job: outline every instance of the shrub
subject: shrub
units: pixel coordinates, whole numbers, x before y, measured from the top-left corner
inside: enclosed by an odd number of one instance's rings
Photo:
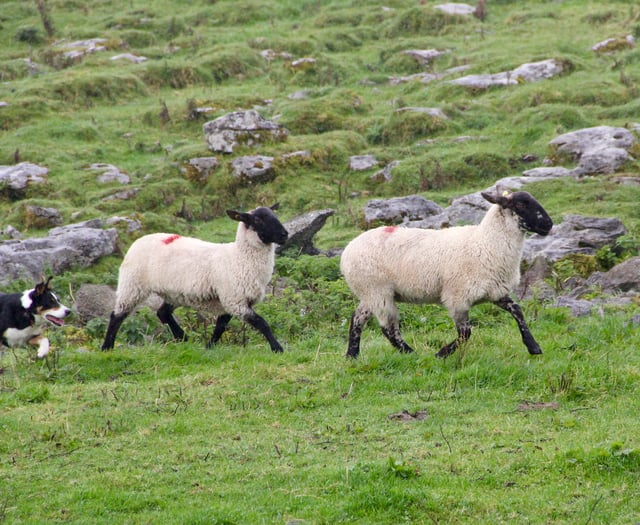
[[[36,27],[30,26],[25,26],[18,29],[15,35],[15,40],[33,45],[40,44],[43,40],[42,34]]]

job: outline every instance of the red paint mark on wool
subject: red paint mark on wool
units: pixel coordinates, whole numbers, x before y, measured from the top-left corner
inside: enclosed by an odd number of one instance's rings
[[[161,241],[166,245],[170,244],[171,243],[180,238],[180,235],[174,234],[169,236]]]
[[[396,226],[387,226],[383,228],[383,231],[386,233],[392,234],[391,233],[395,232],[398,227]]]

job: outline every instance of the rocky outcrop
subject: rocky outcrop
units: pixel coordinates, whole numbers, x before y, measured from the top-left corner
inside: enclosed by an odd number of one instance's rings
[[[288,238],[284,245],[278,246],[276,251],[279,253],[294,248],[298,254],[317,255],[323,253],[313,245],[313,238],[324,225],[327,219],[336,212],[332,209],[325,209],[310,212],[306,214],[299,216],[285,223],[284,226],[289,234]]]
[[[627,162],[633,160],[628,150],[637,143],[637,139],[632,132],[624,128],[604,126],[587,128],[560,135],[549,142],[552,160],[566,160],[578,162],[578,166],[573,172],[577,175],[600,174],[613,173]]]
[[[272,179],[274,175],[273,164],[274,158],[269,156],[255,155],[251,156],[244,156],[236,158],[231,162],[232,174],[237,178],[246,183],[262,182],[266,182]]]
[[[4,166],[0,166],[0,187],[5,187],[13,193],[21,193],[25,191],[29,185],[46,183],[49,169],[29,162],[22,162],[15,165]]]
[[[410,196],[387,199],[378,199],[370,200],[366,205],[364,209],[364,222],[367,227],[383,224],[397,224],[420,220],[428,217],[440,215],[444,210],[434,202],[430,201],[419,195],[410,195]]]
[[[498,86],[517,85],[525,82],[529,83],[536,82],[559,75],[565,71],[566,67],[562,61],[554,59],[548,59],[542,61],[531,63],[525,63],[513,70],[491,74],[470,75],[449,81],[449,83],[475,89],[483,90],[491,87]]]
[[[56,274],[74,268],[91,266],[101,257],[112,254],[116,251],[117,232],[115,228],[103,229],[102,220],[94,220],[51,229],[46,237],[20,240],[12,240],[0,242],[0,285],[5,285],[16,279],[24,279],[37,280],[50,271]]]
[[[238,145],[253,146],[265,142],[278,142],[286,140],[288,136],[288,130],[277,123],[265,119],[255,110],[233,112],[218,118],[203,125],[203,130],[209,149],[217,152],[232,153]]]

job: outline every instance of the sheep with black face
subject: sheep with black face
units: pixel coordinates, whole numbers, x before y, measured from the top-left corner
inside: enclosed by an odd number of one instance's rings
[[[482,196],[492,204],[480,224],[437,230],[414,229],[391,226],[376,228],[363,233],[349,243],[341,256],[341,271],[351,290],[360,302],[351,318],[347,356],[355,357],[359,354],[361,334],[364,326],[371,316],[376,317],[386,338],[402,352],[413,352],[412,348],[403,340],[400,330],[397,302],[442,304],[446,307],[457,328],[457,338],[439,350],[437,357],[446,357],[454,352],[459,345],[469,339],[471,332],[469,313],[471,306],[480,302],[489,301],[510,313],[516,320],[524,343],[530,354],[541,354],[541,349],[529,330],[520,307],[508,295],[520,280],[520,264],[526,232],[532,232],[547,236],[552,227],[552,220],[542,206],[527,192],[496,194],[483,192]]]
[[[175,306],[188,306],[213,313],[217,318],[213,334],[208,346],[218,342],[234,314],[263,334],[274,352],[282,352],[282,346],[275,338],[267,322],[253,310],[254,305],[263,299],[274,270],[275,244],[282,244],[288,239],[288,233],[273,212],[279,206],[275,205],[270,208],[260,207],[248,213],[227,210],[228,217],[239,222],[235,241],[228,243],[214,243],[173,234],[157,233],[143,236],[131,245],[120,267],[115,308],[111,314],[102,349],[107,350],[113,347],[117,333],[122,323],[132,310],[152,294],[158,294],[164,301],[157,313],[160,320],[168,325],[175,339],[186,340],[185,334],[173,314]]]

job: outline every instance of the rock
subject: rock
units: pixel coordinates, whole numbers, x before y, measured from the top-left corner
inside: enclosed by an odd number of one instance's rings
[[[125,217],[115,216],[106,220],[106,225],[111,226],[117,226],[122,223],[126,224],[126,229],[127,233],[133,233],[142,229],[142,224],[140,221],[132,219]]]
[[[624,128],[605,126],[598,126],[590,128],[586,128],[558,136],[549,142],[553,157],[566,158],[578,162],[578,168],[574,171],[579,175],[602,173],[611,173],[615,171],[628,161],[632,159],[627,150],[636,144],[637,140],[631,131]]]
[[[382,169],[373,174],[370,178],[375,181],[382,182],[389,182],[393,179],[391,174],[393,169],[398,165],[401,161],[395,160],[388,164]]]
[[[594,308],[598,308],[598,314],[603,315],[602,308],[596,306],[594,303],[587,300],[574,298],[565,296],[561,296],[557,298],[556,307],[568,307],[571,311],[572,317],[583,317],[591,314]]]
[[[297,217],[285,223],[284,226],[290,235],[284,245],[277,247],[276,252],[280,253],[291,248],[295,248],[300,254],[315,255],[322,253],[313,244],[313,238],[324,225],[327,219],[336,212],[332,209],[325,209],[308,213]]]
[[[595,52],[604,54],[634,48],[635,42],[633,35],[630,34],[623,37],[611,37],[592,46],[591,50]]]
[[[270,62],[278,58],[283,59],[289,60],[293,58],[291,54],[287,52],[276,52],[271,49],[260,50],[260,54],[266,61]]]
[[[426,50],[406,50],[402,52],[402,53],[412,57],[418,62],[423,65],[428,65],[432,62],[437,58],[441,56],[450,52],[451,51],[445,50],[428,49]]]
[[[86,55],[106,50],[106,45],[107,39],[101,38],[93,38],[91,39],[81,40],[68,43],[63,41],[54,43],[55,47],[63,51],[63,57],[70,60],[76,60],[80,59]]]
[[[22,162],[18,164],[7,166],[0,166],[0,185],[5,186],[11,190],[18,192],[23,192],[30,184],[41,184],[47,182],[48,170],[47,168],[28,162]]]
[[[518,67],[511,72],[511,76],[519,82],[523,80],[527,82],[535,82],[554,77],[563,73],[565,66],[561,61],[554,59],[548,59],[542,61],[524,64]]]
[[[235,147],[239,145],[253,146],[260,143],[272,141],[285,141],[288,136],[288,130],[276,123],[265,119],[255,110],[233,112],[208,122],[203,125],[204,136],[209,148],[214,151],[232,153]]]
[[[448,118],[444,112],[440,108],[420,107],[403,107],[396,110],[397,113],[406,112],[421,113],[425,113],[432,117],[437,118],[443,120],[448,120]]]
[[[357,155],[349,157],[349,169],[356,171],[362,171],[370,169],[374,167],[378,166],[379,162],[374,155]]]
[[[49,228],[55,226],[61,226],[64,222],[63,218],[60,212],[55,208],[27,205],[25,208],[25,226],[28,228]]]
[[[186,178],[194,182],[205,183],[209,178],[212,172],[217,169],[220,164],[218,157],[197,157],[189,160],[184,169],[186,174]]]
[[[475,12],[475,7],[468,4],[462,3],[446,3],[444,4],[435,5],[434,8],[444,12],[444,13],[452,15],[473,15]]]
[[[115,200],[130,200],[134,198],[140,190],[140,188],[132,188],[116,192],[100,200],[104,202]]]
[[[442,78],[445,76],[458,73],[469,69],[470,65],[464,65],[451,68],[439,73],[421,73],[399,77],[389,77],[389,85],[397,85],[412,81],[418,81],[426,84]]]
[[[640,256],[636,256],[616,265],[610,270],[606,272],[597,272],[591,275],[587,280],[587,285],[600,287],[606,293],[629,292],[640,292]]]
[[[11,239],[20,239],[22,236],[19,230],[18,230],[14,227],[10,225],[8,225],[2,230],[1,234],[5,237]]]
[[[108,285],[82,284],[74,295],[75,300],[73,305],[73,309],[76,314],[85,323],[93,319],[98,318],[108,319],[115,305],[115,298],[116,294],[114,289]],[[159,309],[163,302],[163,298],[153,294],[134,310],[137,310],[143,307],[147,307],[155,311]]]
[[[291,68],[297,70],[306,70],[316,65],[316,59],[309,57],[303,57],[295,60],[290,63]]]
[[[265,182],[270,180],[274,177],[273,164],[274,157],[258,155],[246,156],[235,158],[231,163],[232,171],[234,176],[246,182]]]
[[[542,61],[523,64],[514,70],[491,74],[470,75],[449,81],[448,82],[452,84],[459,85],[475,89],[486,89],[490,87],[496,86],[517,85],[523,82],[535,82],[546,79],[551,78],[560,74],[564,71],[565,67],[562,62],[554,59],[548,59]]]
[[[112,62],[113,61],[118,60],[127,60],[131,62],[136,64],[141,63],[147,61],[147,58],[143,56],[139,56],[129,53],[122,53],[124,54],[119,54],[111,57]]]
[[[533,177],[537,179],[550,178],[560,178],[574,175],[574,171],[560,166],[555,166],[551,167],[538,167],[523,171],[523,175],[527,177]]]
[[[101,172],[97,179],[99,183],[110,183],[115,182],[121,184],[129,184],[131,181],[129,175],[121,171],[115,165],[100,163],[95,163],[89,166],[87,170],[97,171]]]
[[[50,272],[57,274],[75,267],[86,267],[91,265],[103,256],[113,254],[116,250],[117,231],[113,228],[107,229],[102,229],[102,220],[94,220],[51,229],[46,237],[25,239],[0,242],[0,285],[5,285],[16,279],[25,279],[36,280]]]
[[[115,290],[111,287],[106,285],[92,284],[82,284],[79,289],[75,292],[73,308],[74,312],[82,322],[87,322],[95,318],[101,318],[108,319],[115,305]]]
[[[388,200],[375,199],[368,202],[364,209],[364,222],[369,228],[377,223],[390,224],[399,224],[403,222],[420,220],[432,216],[441,214],[444,210],[434,202],[430,201],[419,195],[410,195],[410,196],[387,199]]]
[[[588,217],[577,215],[566,215],[562,223],[555,225],[546,237],[535,235],[525,241],[523,260],[530,262],[537,256],[543,256],[547,261],[555,262],[570,254],[580,253],[581,254],[594,255],[597,250],[605,246],[614,244],[617,238],[628,233],[622,222],[615,218],[606,218]]]

